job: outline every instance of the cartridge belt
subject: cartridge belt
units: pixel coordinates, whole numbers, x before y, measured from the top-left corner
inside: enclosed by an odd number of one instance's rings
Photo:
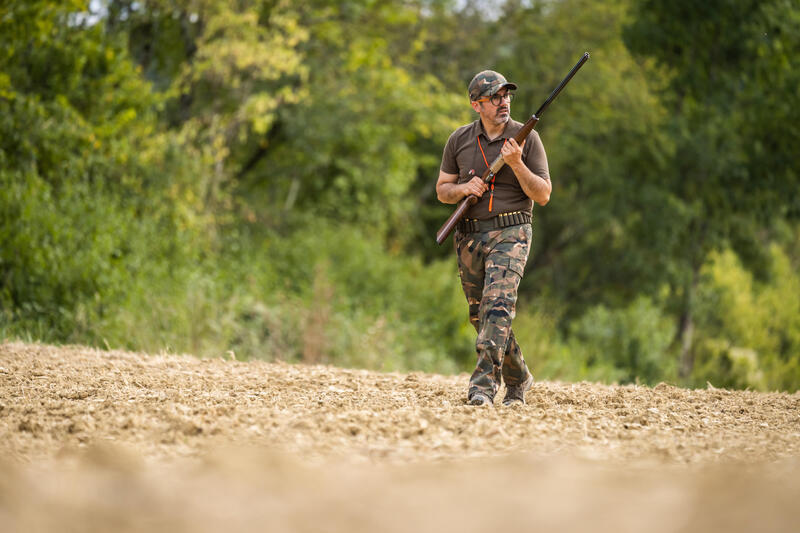
[[[513,211],[515,212],[502,213],[490,219],[472,219],[464,218],[458,223],[457,228],[461,233],[469,233],[484,232],[507,227],[530,223],[532,219],[531,213],[520,211]]]

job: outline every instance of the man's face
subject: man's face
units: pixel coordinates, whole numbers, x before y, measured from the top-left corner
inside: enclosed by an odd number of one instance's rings
[[[473,109],[480,114],[481,118],[495,125],[501,125],[506,123],[510,117],[510,103],[511,99],[508,88],[503,88],[491,97],[484,97],[472,102]]]

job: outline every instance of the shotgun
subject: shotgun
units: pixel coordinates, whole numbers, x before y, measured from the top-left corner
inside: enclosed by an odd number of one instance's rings
[[[589,59],[589,53],[586,52],[535,113],[527,120],[515,137],[516,142],[521,145],[539,121],[542,114],[576,73],[581,66]],[[436,235],[436,244],[442,244],[450,234],[469,208],[478,201],[478,196],[470,195],[461,200],[456,209],[439,230]],[[480,178],[488,184],[505,163],[501,154],[498,156]]]

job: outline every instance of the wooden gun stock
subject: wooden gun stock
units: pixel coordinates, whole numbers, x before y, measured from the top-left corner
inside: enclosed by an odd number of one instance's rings
[[[456,209],[437,232],[436,239],[437,244],[442,244],[446,238],[450,235],[455,228],[456,225],[461,219],[469,208],[470,207],[477,202],[478,198],[474,195],[470,195],[461,200]]]
[[[549,105],[558,95],[579,69],[590,57],[587,51],[535,113],[526,122],[514,138],[520,146],[539,121],[541,115]],[[460,201],[456,209],[438,231],[436,237],[437,244],[442,244],[450,234],[469,208],[477,202],[478,198],[473,195],[469,195]],[[504,164],[503,156],[499,155],[486,170],[480,178],[487,184],[497,174]]]

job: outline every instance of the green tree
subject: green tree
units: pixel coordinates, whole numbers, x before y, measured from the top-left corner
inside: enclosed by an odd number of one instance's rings
[[[645,230],[653,241],[669,240],[667,232],[658,232],[658,219],[674,208],[658,189],[673,143],[662,127],[667,114],[653,91],[659,82],[658,73],[646,63],[635,62],[620,39],[621,29],[627,20],[627,2],[593,2],[576,0],[561,2],[538,15],[536,6],[506,15],[511,34],[510,43],[497,58],[499,67],[528,88],[514,107],[532,113],[584,51],[589,51],[592,57],[547,112],[538,128],[548,153],[554,185],[553,202],[543,209],[535,209],[537,237],[530,268],[537,273],[527,279],[523,288],[529,294],[545,290],[567,305],[567,318],[579,316],[586,309],[601,303],[613,307],[624,306],[642,292],[654,293],[664,272],[659,252],[643,245],[638,236]]]
[[[3,320],[61,339],[92,338],[98,331],[94,328],[123,300],[133,280],[154,270],[149,255],[158,258],[187,255],[193,242],[191,229],[203,226],[193,210],[178,202],[191,186],[189,178],[197,168],[176,149],[176,141],[160,130],[156,115],[162,101],[142,78],[121,44],[80,14],[87,10],[87,2],[43,1],[7,4],[0,11],[0,203],[0,298],[5,312]]]
[[[718,386],[792,391],[800,388],[800,300],[786,296],[800,293],[800,276],[796,257],[789,256],[784,247],[773,244],[769,249],[770,260],[766,279],[759,279],[745,267],[733,251],[714,252],[702,270],[697,300],[697,337],[695,349],[697,363],[692,376],[693,383],[702,386],[707,380]]]
[[[297,13],[290,3],[256,0],[232,3],[224,0],[150,0],[144,1],[114,0],[109,3],[107,26],[114,31],[127,33],[129,49],[149,77],[168,93],[167,120],[179,133],[183,143],[193,147],[212,172],[203,174],[201,202],[205,210],[220,216],[230,212],[232,191],[238,177],[254,164],[252,153],[263,153],[270,144],[270,138],[279,108],[299,103],[306,93],[305,82],[308,72],[299,48],[309,35],[298,23]]]
[[[635,3],[634,16],[624,35],[629,48],[640,57],[653,57],[669,74],[671,81],[661,98],[671,113],[670,134],[677,146],[661,185],[682,209],[677,216],[663,220],[678,238],[664,251],[673,264],[670,286],[679,323],[678,336],[681,344],[681,375],[688,378],[693,368],[694,309],[700,271],[709,253],[731,245],[748,261],[748,266],[764,271],[765,255],[758,241],[759,228],[769,227],[774,220],[798,213],[798,167],[792,151],[800,139],[798,124],[798,52],[800,45],[800,17],[791,2],[742,0],[734,2],[661,2],[645,0]]]
[[[438,146],[433,157],[429,148],[458,123],[458,101],[432,74],[417,68],[417,59],[427,54],[425,36],[419,33],[421,13],[418,6],[395,3],[353,2],[343,5],[338,2],[317,1],[306,4],[300,11],[300,22],[309,32],[309,38],[302,48],[309,74],[304,87],[309,96],[302,106],[280,108],[269,149],[257,151],[242,176],[242,192],[252,199],[249,206],[255,211],[260,204],[263,217],[307,220],[310,213],[339,223],[356,222],[378,230],[377,237],[389,234],[401,239],[407,238],[415,223],[419,193],[412,187],[421,168],[430,176],[431,168],[438,167]]]

